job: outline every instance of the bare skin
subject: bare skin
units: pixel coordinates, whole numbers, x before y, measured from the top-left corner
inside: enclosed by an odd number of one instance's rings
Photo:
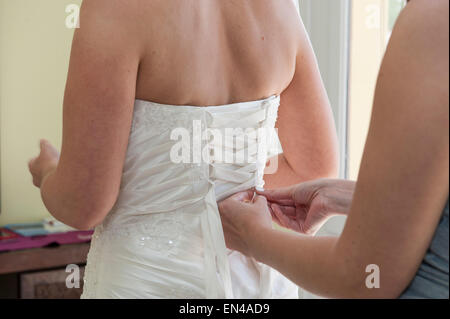
[[[256,100],[280,94],[282,103],[277,125],[284,152],[280,157],[279,173],[266,177],[267,188],[284,186],[316,178],[337,176],[337,140],[331,111],[313,52],[292,0],[250,0],[246,1],[198,0],[128,0],[84,0],[81,11],[81,28],[75,31],[64,102],[63,135],[61,155],[46,141],[41,141],[41,154],[30,161],[29,166],[35,186],[40,187],[43,201],[52,215],[66,224],[81,229],[88,229],[102,222],[117,199],[132,119],[135,98],[167,104],[204,106]]]
[[[281,226],[303,234],[314,235],[323,225],[328,219],[334,216],[345,215],[349,213],[353,199],[356,183],[352,181],[345,180],[323,179],[300,183],[300,184],[292,186],[278,189],[257,192],[261,195],[265,196],[268,201],[273,220]]]
[[[395,28],[380,71],[375,97],[372,120],[358,179],[356,186],[351,182],[325,180],[306,183],[280,190],[264,192],[252,199],[252,192],[238,194],[219,204],[227,245],[275,268],[305,289],[318,295],[334,298],[398,298],[411,282],[430,244],[448,198],[449,186],[449,4],[447,0],[416,0],[409,3],[402,13]],[[276,222],[300,232],[313,232],[329,213],[349,215],[341,237],[311,237],[272,229],[271,212]],[[367,276],[366,267],[374,263],[380,267],[380,289],[367,289],[365,283]]]

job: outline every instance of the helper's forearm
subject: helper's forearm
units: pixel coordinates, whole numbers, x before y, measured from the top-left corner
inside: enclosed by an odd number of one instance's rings
[[[276,269],[302,288],[313,293],[324,297],[333,298],[340,298],[357,297],[361,295],[360,289],[355,289],[357,278],[349,276],[345,270],[342,256],[338,256],[335,249],[338,238],[330,237],[312,237],[299,235],[276,230],[268,230],[266,231],[253,234],[251,248],[255,259]]]

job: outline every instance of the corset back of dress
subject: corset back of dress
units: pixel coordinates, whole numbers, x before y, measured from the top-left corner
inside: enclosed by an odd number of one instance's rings
[[[91,245],[86,271],[83,298],[93,298],[100,296],[132,296],[136,293],[140,296],[180,297],[184,296],[218,298],[248,297],[269,298],[280,295],[292,295],[296,290],[295,284],[272,286],[275,274],[269,268],[236,252],[230,252],[226,248],[217,202],[235,193],[264,185],[263,177],[280,101],[279,97],[272,97],[265,100],[213,107],[171,106],[136,100],[133,121],[118,199],[103,223],[96,228]],[[273,290],[275,286],[282,293],[278,294]],[[235,265],[231,272],[230,261]],[[288,282],[283,278],[278,283]]]
[[[279,103],[279,97],[272,97],[266,100],[210,107],[171,106],[136,100],[132,127],[123,172],[119,196],[113,208],[103,223],[104,227],[118,227],[143,222],[148,215],[182,210],[183,206],[190,205],[205,198],[212,186],[217,200],[221,200],[237,192],[264,185],[263,178],[267,158],[268,146],[275,125]]]

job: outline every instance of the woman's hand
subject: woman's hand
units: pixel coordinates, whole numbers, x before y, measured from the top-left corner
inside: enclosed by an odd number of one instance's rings
[[[315,234],[330,217],[337,215],[345,215],[349,212],[352,201],[356,183],[351,181],[341,180],[322,179],[320,180],[310,181],[286,188],[274,190],[269,190],[257,193],[264,196],[268,199],[274,221],[281,226],[308,235]]]
[[[46,140],[42,139],[40,142],[40,154],[36,157],[30,160],[28,164],[30,173],[32,174],[33,179],[33,183],[36,187],[40,188],[45,177],[55,169],[58,163],[59,159],[59,152]]]
[[[268,206],[266,198],[262,196],[255,195],[253,190],[236,194],[218,204],[227,247],[233,250],[237,250],[247,256],[251,256],[252,247],[252,238],[262,233],[266,230],[272,230],[272,222],[271,213]]]

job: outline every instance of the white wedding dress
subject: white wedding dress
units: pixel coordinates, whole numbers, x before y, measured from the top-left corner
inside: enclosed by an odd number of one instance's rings
[[[262,187],[267,154],[268,139],[250,133],[243,149],[229,148],[223,141],[229,138],[226,128],[274,128],[280,101],[279,97],[271,97],[266,100],[213,107],[201,107],[165,105],[139,100],[135,102],[133,121],[118,200],[102,224],[95,229],[85,272],[83,298],[298,298],[298,287],[270,267],[226,249],[217,202],[235,193],[255,187]],[[248,155],[242,163],[215,162],[214,156],[196,163],[175,163],[171,155],[180,139],[174,139],[173,132],[182,129],[194,135],[207,130],[218,129],[224,136],[224,140],[212,138],[201,141],[201,148],[208,150],[218,147],[233,155],[245,151]]]

